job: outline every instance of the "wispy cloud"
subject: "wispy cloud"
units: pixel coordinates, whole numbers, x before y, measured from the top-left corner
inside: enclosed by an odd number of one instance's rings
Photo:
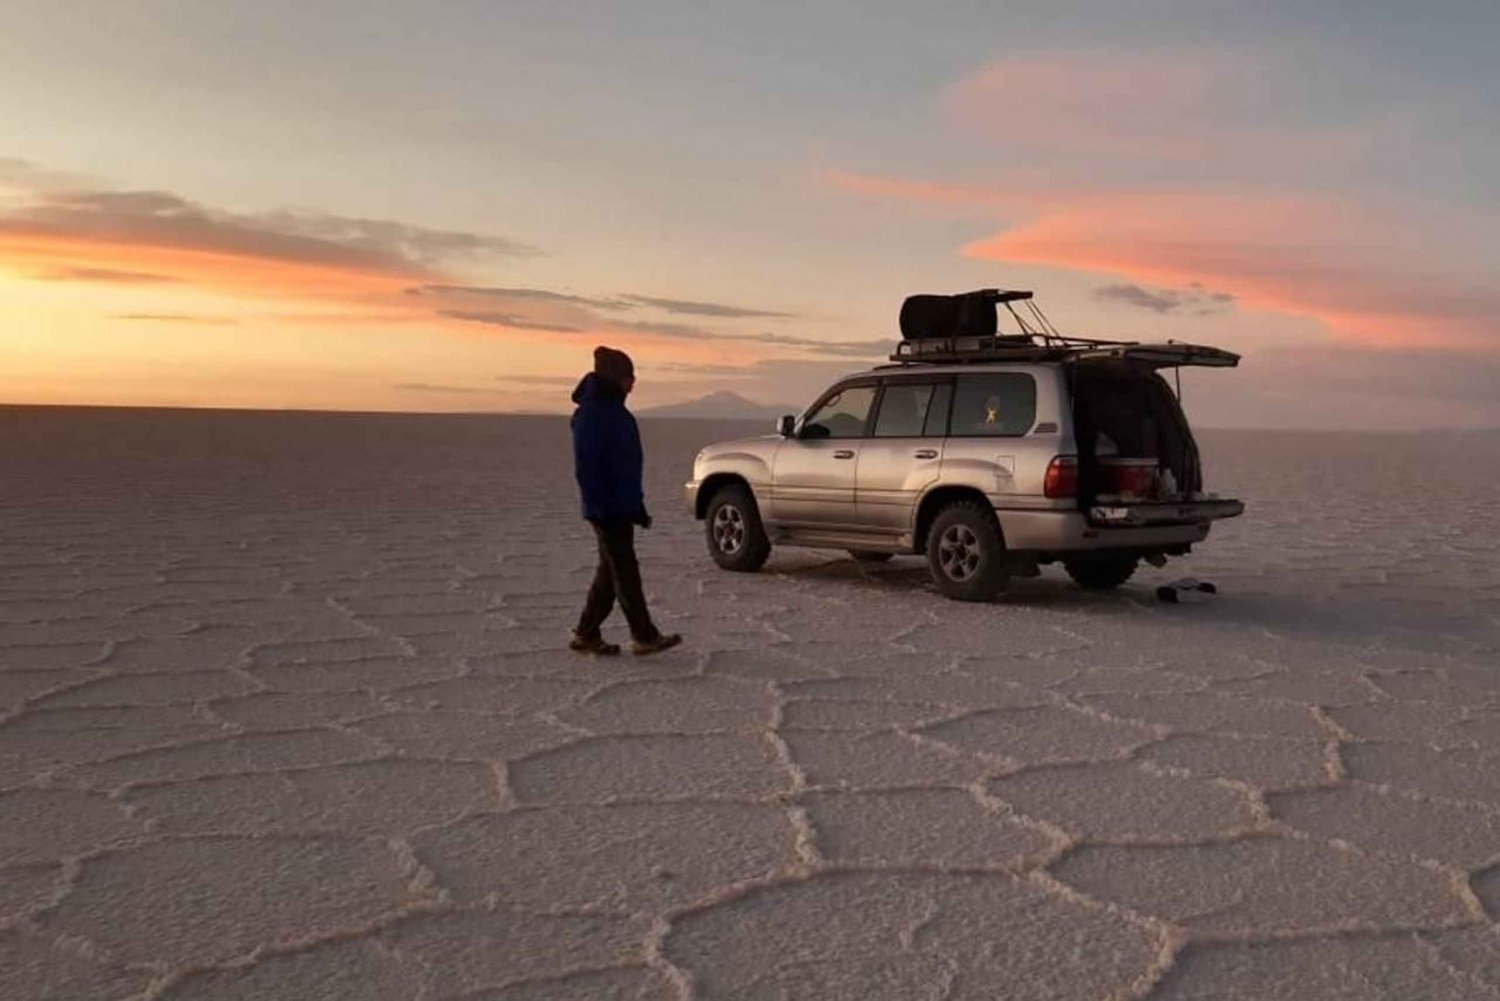
[[[672,362],[658,366],[660,372],[696,376],[707,376],[719,378],[745,379],[754,377],[757,373],[755,365],[740,365],[725,363],[694,363]]]
[[[449,267],[492,259],[517,259],[537,252],[521,242],[488,234],[418,226],[396,221],[343,216],[311,211],[238,212],[213,207],[165,191],[121,191],[60,185],[29,166],[11,162],[4,167],[11,178],[0,192],[0,269],[25,277],[61,281],[131,283],[174,282],[254,297],[312,299],[378,308],[398,319],[419,312],[399,296],[402,289],[428,282],[444,282]]]
[[[489,396],[505,394],[504,390],[491,387],[481,387],[420,383],[394,383],[391,388],[400,391],[433,394],[462,395],[483,395]]]
[[[590,296],[538,288],[465,285],[432,283],[414,287],[407,291],[412,295],[454,298],[493,298],[507,301],[570,305],[610,312],[631,310],[644,307],[672,314],[729,319],[754,318],[790,318],[796,315],[788,312],[704,301],[657,297],[635,294],[624,294],[616,296]]]
[[[172,283],[179,280],[169,275],[96,267],[80,267],[64,266],[48,268],[31,273],[27,277],[43,281],[74,282],[86,282],[116,284],[151,284]]]
[[[1104,286],[1096,289],[1093,294],[1097,299],[1117,302],[1162,314],[1185,312],[1195,315],[1204,315],[1225,311],[1231,307],[1235,297],[1227,293],[1206,292],[1199,287],[1185,290],[1166,289],[1153,291],[1134,284],[1117,284]]]
[[[486,254],[518,257],[536,252],[533,248],[507,239],[470,232],[436,229],[383,220],[347,217],[315,212],[237,213],[210,207],[164,191],[42,190],[0,215],[0,234],[14,238],[46,237],[129,246],[144,246],[302,264],[420,275],[437,263]]]
[[[895,346],[895,339],[885,339],[854,341],[827,341],[810,338],[768,333],[746,335],[738,339],[754,343],[798,348],[817,354],[840,357],[869,359],[889,355]]]
[[[623,331],[647,334],[673,339],[684,340],[742,339],[739,335],[728,334],[720,334],[701,326],[689,324],[660,321],[614,321],[609,324],[612,329]]]
[[[220,326],[235,325],[239,322],[231,317],[168,313],[127,313],[125,314],[111,314],[108,318],[113,320],[143,322],[160,322]]]
[[[719,303],[653,297],[640,295],[625,295],[624,299],[631,303],[656,308],[675,314],[733,319],[746,318],[790,318],[796,315],[786,312],[743,307]]]
[[[670,320],[625,318],[636,307],[661,309],[665,312],[737,320],[766,316],[789,317],[793,314],[688,300],[662,299],[640,296],[592,296],[531,287],[521,288],[430,284],[406,290],[414,297],[432,299],[439,303],[483,303],[487,309],[447,305],[435,311],[442,317],[514,330],[598,336],[639,335],[671,341],[717,342],[787,348],[815,354],[856,358],[883,357],[891,349],[888,341],[839,342],[777,333],[726,329]]]
[[[519,375],[502,375],[496,377],[496,381],[509,384],[528,386],[544,386],[548,387],[559,386],[573,386],[577,381],[577,376]]]
[[[26,192],[52,188],[79,188],[89,186],[90,180],[79,174],[53,170],[31,161],[12,157],[0,157],[0,194],[4,194],[6,188],[14,188]]]
[[[459,298],[497,299],[509,302],[559,304],[603,310],[630,309],[633,305],[622,300],[603,297],[591,297],[537,288],[463,285],[457,284],[427,284],[406,289],[408,294],[416,296],[429,296],[450,299]]]
[[[509,312],[449,309],[436,311],[435,315],[463,321],[516,330],[576,334],[589,332],[587,327],[533,320],[519,314]]]

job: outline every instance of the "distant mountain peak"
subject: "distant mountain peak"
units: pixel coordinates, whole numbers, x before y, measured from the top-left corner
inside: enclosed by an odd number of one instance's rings
[[[678,403],[649,407],[638,411],[640,416],[709,419],[739,419],[752,420],[773,419],[781,414],[794,413],[797,408],[786,406],[771,406],[760,404],[730,390],[717,390],[706,395]]]

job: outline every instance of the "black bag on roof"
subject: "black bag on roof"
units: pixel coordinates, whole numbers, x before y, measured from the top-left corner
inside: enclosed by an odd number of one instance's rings
[[[998,297],[994,289],[966,293],[953,295],[920,294],[907,297],[902,305],[899,322],[902,338],[908,340],[960,337],[993,337],[998,331],[997,302]]]

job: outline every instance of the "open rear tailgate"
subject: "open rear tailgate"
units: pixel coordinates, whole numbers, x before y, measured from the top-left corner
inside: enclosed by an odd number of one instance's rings
[[[1169,342],[1154,344],[1131,344],[1111,345],[1079,351],[1073,356],[1078,362],[1101,361],[1127,361],[1155,368],[1186,366],[1213,367],[1236,367],[1240,360],[1240,355],[1209,346]]]
[[[1244,503],[1238,500],[1215,500],[1094,505],[1089,511],[1089,521],[1097,526],[1124,527],[1193,524],[1237,516],[1244,512]]]

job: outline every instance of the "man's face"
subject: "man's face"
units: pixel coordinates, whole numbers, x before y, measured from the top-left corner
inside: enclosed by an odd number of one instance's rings
[[[632,391],[636,381],[634,375],[624,377],[620,384],[624,394],[628,396]]]

